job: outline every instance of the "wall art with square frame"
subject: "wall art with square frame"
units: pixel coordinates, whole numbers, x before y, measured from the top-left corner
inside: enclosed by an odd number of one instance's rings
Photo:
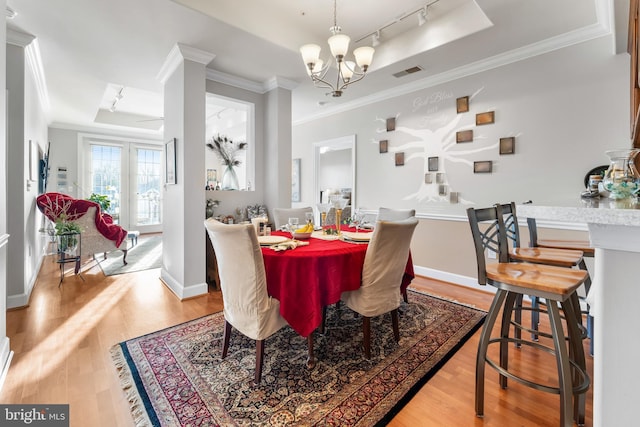
[[[500,138],[499,147],[499,155],[515,154],[515,137],[503,137],[505,138]]]
[[[172,138],[172,139],[165,143],[165,183],[172,185],[177,184],[176,167],[177,167],[176,160],[176,145],[177,141],[176,138]]]
[[[379,143],[379,153],[387,153],[388,151],[388,140],[380,140]]]
[[[495,113],[494,111],[490,111],[488,112],[480,113],[476,114],[476,125],[482,125],[493,124],[495,120]]]
[[[473,140],[473,130],[465,130],[463,131],[457,131],[456,134],[456,143],[472,142]]]
[[[396,121],[395,117],[391,118],[387,118],[386,121],[386,129],[388,132],[396,130],[395,129],[396,125]]]
[[[438,171],[439,165],[439,158],[437,157],[428,157],[428,171]]]
[[[491,173],[492,171],[492,161],[474,161],[474,173]]]
[[[398,166],[404,166],[404,152],[399,152],[395,153],[395,165]]]
[[[436,183],[440,183],[438,184],[444,183],[445,180],[444,173],[439,172],[437,173],[436,174]]]
[[[457,204],[459,200],[459,193],[457,192],[450,192],[449,195],[449,199],[450,203],[455,204]]]
[[[441,184],[438,189],[440,197],[441,196],[445,196],[447,193],[447,185]]]
[[[301,158],[292,159],[292,183],[291,202],[301,202],[301,185],[300,181],[301,177]]]
[[[461,113],[468,112],[469,110],[469,96],[463,96],[465,97],[460,97],[456,99],[456,110],[458,114]]]
[[[431,184],[433,181],[433,174],[429,173],[425,173],[424,183],[427,184]]]

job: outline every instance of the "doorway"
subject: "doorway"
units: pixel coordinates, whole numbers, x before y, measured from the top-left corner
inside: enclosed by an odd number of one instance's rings
[[[345,193],[350,192],[350,204],[352,208],[356,206],[356,135],[346,136],[314,143],[314,204],[324,202],[323,195],[327,193],[327,190],[333,190]],[[315,219],[319,224],[319,218]]]
[[[114,222],[129,230],[135,230],[145,233],[162,232],[162,193],[161,189],[163,166],[162,146],[135,142],[94,140],[90,139],[85,142],[84,150],[85,156],[83,180],[83,188],[87,194],[82,197],[87,197],[92,193],[108,196],[111,205],[107,211],[113,217]]]

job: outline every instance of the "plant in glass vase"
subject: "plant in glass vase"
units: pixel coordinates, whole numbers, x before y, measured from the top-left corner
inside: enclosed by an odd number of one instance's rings
[[[248,144],[245,142],[234,142],[225,136],[215,136],[205,145],[217,155],[226,167],[223,173],[222,184],[222,190],[238,190],[239,186],[238,179],[234,168],[242,163],[238,158],[238,153],[246,148]]]
[[[82,231],[78,224],[74,222],[82,215],[71,211],[72,201],[63,201],[57,198],[47,197],[45,201],[41,204],[43,214],[54,223],[55,233],[58,243],[58,250],[71,255],[75,254],[78,243],[77,235]]]

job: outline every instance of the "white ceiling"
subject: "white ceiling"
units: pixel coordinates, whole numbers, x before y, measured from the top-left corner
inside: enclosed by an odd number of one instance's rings
[[[7,22],[8,28],[35,35],[35,51],[40,52],[48,106],[48,119],[54,127],[96,127],[158,134],[162,121],[162,86],[157,76],[172,47],[178,42],[215,54],[215,58],[207,67],[220,75],[238,77],[259,88],[275,77],[293,82],[293,120],[297,121],[363,102],[376,93],[397,93],[408,87],[461,74],[463,69],[477,69],[479,64],[507,62],[601,35],[612,29],[614,17],[625,25],[629,0],[398,0],[394,1],[338,0],[337,23],[359,45],[371,43],[370,34],[383,27],[370,72],[365,79],[349,87],[341,98],[327,97],[324,90],[314,88],[307,76],[298,51],[301,44],[318,43],[327,52],[326,40],[333,22],[333,0],[111,0],[8,0],[7,5],[18,14]],[[424,70],[399,79],[393,73],[418,65]],[[429,18],[426,24],[418,27],[417,11],[427,5]],[[115,112],[108,111],[121,88],[123,97],[116,102]]]

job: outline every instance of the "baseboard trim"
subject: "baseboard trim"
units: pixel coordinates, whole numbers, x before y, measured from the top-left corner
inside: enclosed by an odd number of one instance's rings
[[[206,282],[185,286],[172,277],[170,273],[166,271],[164,267],[161,270],[160,279],[164,285],[181,300],[206,294],[208,291],[208,287]]]
[[[427,267],[414,266],[414,270],[415,274],[431,278],[445,282],[451,283],[487,292],[495,293],[495,288],[492,286],[487,286],[479,285],[476,278],[457,274]]]
[[[0,371],[0,391],[2,390],[14,353],[14,352],[10,350],[10,341],[8,337],[4,337],[1,341],[2,341],[2,345],[0,347],[0,365],[2,368]]]

